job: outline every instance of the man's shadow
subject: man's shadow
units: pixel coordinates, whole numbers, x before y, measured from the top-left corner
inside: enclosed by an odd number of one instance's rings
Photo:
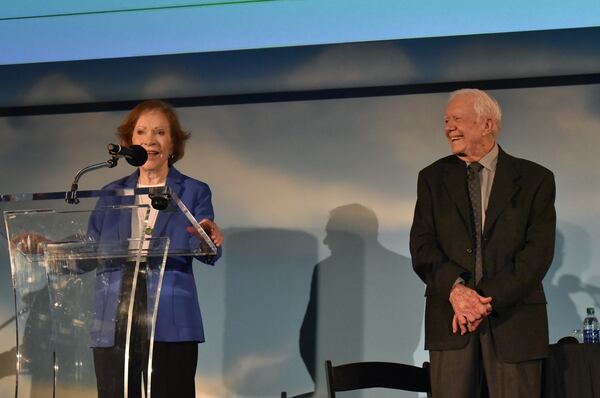
[[[330,359],[334,364],[362,361],[386,361],[412,364],[414,353],[420,340],[424,303],[424,286],[413,271],[410,259],[387,249],[378,240],[378,218],[372,210],[360,204],[350,204],[332,209],[326,228],[324,243],[330,248],[331,255],[316,265],[313,271],[309,301],[300,333],[300,349],[302,358],[316,386],[317,396],[325,396],[324,360]],[[415,392],[405,396],[416,397]]]

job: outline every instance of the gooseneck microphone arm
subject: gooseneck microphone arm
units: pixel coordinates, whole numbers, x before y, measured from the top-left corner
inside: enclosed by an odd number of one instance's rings
[[[138,167],[146,163],[148,156],[147,152],[141,145],[132,145],[128,147],[115,144],[108,144],[107,147],[108,152],[111,158],[105,162],[91,165],[84,168],[78,171],[72,183],[70,191],[66,193],[65,199],[68,203],[73,204],[79,203],[79,199],[77,197],[77,192],[79,179],[85,174],[91,171],[102,168],[112,168],[116,166],[120,157],[123,157],[131,166]]]
[[[91,171],[103,168],[112,168],[118,165],[118,157],[112,156],[110,159],[104,162],[90,165],[79,170],[75,176],[70,190],[66,194],[65,199],[67,203],[72,204],[77,204],[81,201],[77,198],[78,183],[81,177],[85,174]]]

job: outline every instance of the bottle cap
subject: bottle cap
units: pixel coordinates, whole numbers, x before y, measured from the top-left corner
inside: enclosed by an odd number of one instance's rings
[[[590,315],[594,315],[594,308],[592,307],[588,307],[587,310],[587,314]]]

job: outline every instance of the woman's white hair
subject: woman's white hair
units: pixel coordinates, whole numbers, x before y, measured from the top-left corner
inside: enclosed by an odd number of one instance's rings
[[[448,102],[460,95],[467,95],[474,99],[474,109],[480,121],[483,118],[491,118],[494,122],[494,128],[493,133],[495,137],[500,130],[502,116],[500,107],[497,101],[483,90],[468,88],[454,91],[450,95]]]

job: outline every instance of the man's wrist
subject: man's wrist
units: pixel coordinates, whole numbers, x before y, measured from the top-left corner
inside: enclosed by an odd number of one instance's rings
[[[458,277],[452,286],[451,290],[450,291],[449,298],[451,298],[453,293],[456,289],[457,287],[464,286],[465,282],[463,278],[459,277]]]
[[[461,277],[458,277],[454,283],[453,286],[453,288],[457,286],[459,284],[463,285],[465,284],[465,280]]]

